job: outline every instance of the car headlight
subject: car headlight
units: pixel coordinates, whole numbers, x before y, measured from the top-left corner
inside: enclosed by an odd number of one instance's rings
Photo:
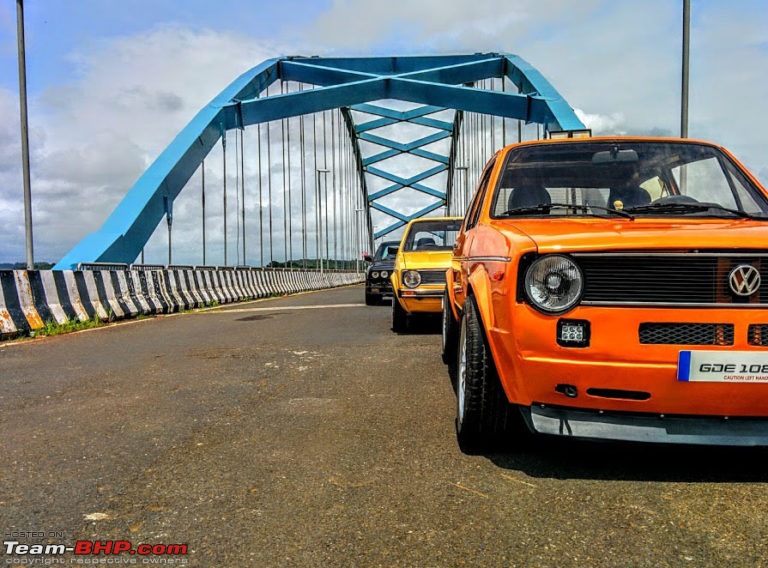
[[[407,270],[402,273],[402,280],[405,286],[409,288],[414,288],[418,287],[421,282],[421,277],[418,271],[411,270]]]
[[[375,279],[379,278],[379,273],[378,271],[374,271],[370,273],[371,278]]]
[[[554,313],[560,313],[570,310],[579,302],[583,289],[584,281],[582,273],[577,264],[567,256],[557,255],[546,255],[533,262],[526,272],[525,281],[525,287],[527,295],[535,307],[545,312]]]
[[[380,276],[382,279],[386,279],[389,275],[389,273],[385,270],[384,270],[380,272]]]

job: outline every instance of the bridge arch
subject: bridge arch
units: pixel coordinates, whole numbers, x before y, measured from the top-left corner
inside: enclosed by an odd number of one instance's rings
[[[172,218],[173,203],[202,162],[227,131],[277,120],[340,108],[355,154],[370,247],[375,239],[398,229],[411,219],[451,205],[457,140],[464,112],[477,113],[541,124],[546,131],[579,130],[585,127],[559,93],[535,68],[518,56],[504,53],[478,53],[469,55],[336,58],[310,57],[284,57],[267,60],[238,77],[208,104],[187,125],[136,182],[98,231],[85,237],[57,263],[56,269],[71,269],[84,262],[133,263],[161,221]],[[435,200],[418,211],[405,212],[382,204],[386,197],[407,187]],[[419,125],[435,130],[434,134],[405,142],[372,132],[377,129],[404,123]],[[405,154],[423,159],[429,164],[422,171],[406,177],[379,167],[384,160]],[[278,81],[292,81],[312,85],[311,89],[263,96],[269,86]],[[477,88],[478,83],[488,79],[500,79],[514,85],[518,92]],[[392,222],[378,232],[373,231],[372,210],[392,218]],[[445,188],[434,188],[424,181],[442,172],[448,172]],[[443,139],[450,140],[450,149],[443,154],[428,150],[429,145]],[[405,110],[395,110],[377,102],[385,100],[405,101],[412,106]],[[382,151],[364,157],[360,146],[366,143],[381,147]],[[373,190],[368,182],[370,175],[384,181],[386,186]],[[451,121],[434,118],[447,109],[456,110]],[[376,117],[362,122],[354,120],[356,115]]]

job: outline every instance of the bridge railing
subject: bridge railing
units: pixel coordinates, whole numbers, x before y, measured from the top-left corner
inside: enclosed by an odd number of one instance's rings
[[[169,313],[274,296],[355,284],[364,281],[364,274],[356,271],[282,269],[245,267],[204,267],[141,265],[123,265],[119,263],[84,263],[75,270],[0,270],[0,339],[40,330],[48,323],[63,325],[73,321],[85,322],[89,320],[111,321],[144,315]]]

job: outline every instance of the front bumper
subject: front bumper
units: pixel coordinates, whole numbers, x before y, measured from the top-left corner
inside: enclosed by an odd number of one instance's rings
[[[563,407],[550,407],[543,404],[523,409],[526,420],[534,431],[542,434],[575,438],[681,444],[737,446],[768,446],[768,419],[752,418],[723,418],[688,416],[656,416],[640,414],[610,413]]]
[[[393,295],[392,284],[388,281],[384,282],[381,281],[377,282],[366,282],[365,293],[375,295],[377,294],[385,297]]]
[[[558,316],[545,316],[524,305],[516,305],[512,311],[512,321],[498,321],[487,332],[502,384],[510,402],[526,407],[538,404],[592,411],[678,416],[768,418],[768,383],[688,382],[678,380],[677,364],[680,351],[690,350],[763,352],[768,356],[768,345],[755,346],[748,343],[747,330],[750,324],[768,323],[767,310],[733,309],[679,310],[579,307],[562,318],[590,321],[591,326],[589,346],[581,348],[559,346],[556,341]],[[639,342],[638,329],[645,322],[680,323],[733,323],[735,328],[733,343],[729,345],[648,344]]]
[[[442,299],[445,288],[417,288],[415,289],[398,289],[397,295],[403,308],[409,313],[442,313]]]

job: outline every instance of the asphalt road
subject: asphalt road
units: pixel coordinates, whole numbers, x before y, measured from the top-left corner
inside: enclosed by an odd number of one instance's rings
[[[545,566],[550,567],[591,566],[768,566],[767,451],[542,441],[523,451],[469,457],[458,450],[453,427],[455,399],[445,367],[440,360],[438,326],[425,325],[406,335],[390,332],[390,307],[365,307],[360,286],[129,323],[83,333],[0,346],[0,531],[21,545],[118,540],[155,544],[188,544],[187,555],[51,556],[23,555],[3,544],[2,563],[19,565],[37,560],[146,562],[196,566]]]

